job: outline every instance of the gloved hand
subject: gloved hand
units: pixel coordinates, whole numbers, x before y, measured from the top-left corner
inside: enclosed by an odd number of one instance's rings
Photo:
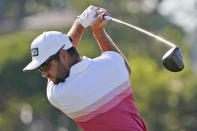
[[[105,11],[105,9],[96,7],[91,5],[87,8],[86,8],[82,14],[78,16],[80,19],[80,24],[85,28],[86,28],[91,25],[92,25],[92,24],[96,19],[96,13],[101,11]]]

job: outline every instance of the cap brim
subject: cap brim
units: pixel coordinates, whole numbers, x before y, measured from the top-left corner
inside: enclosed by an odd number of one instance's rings
[[[31,71],[38,68],[42,63],[36,60],[32,60],[23,70],[25,72]]]

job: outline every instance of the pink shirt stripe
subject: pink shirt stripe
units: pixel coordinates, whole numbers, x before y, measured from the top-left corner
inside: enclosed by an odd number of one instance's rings
[[[77,120],[78,121],[84,121],[90,119],[99,113],[105,112],[113,107],[119,103],[119,102],[132,93],[132,91],[130,85],[130,81],[129,79],[122,84],[116,88],[112,91],[107,94],[97,101],[95,102],[91,105],[79,111],[66,114],[69,116],[73,119]]]
[[[98,114],[91,119],[82,122],[80,121],[76,121],[79,126],[80,127],[84,130],[82,131],[147,131],[147,129],[136,108],[133,102],[133,94],[131,94],[124,99],[118,104],[117,105],[106,112]],[[109,103],[108,103],[109,105],[111,104]]]
[[[76,118],[72,118],[76,121],[78,121],[83,122],[88,120],[91,119],[97,115],[100,115],[98,114],[106,112],[111,109],[119,103],[121,102],[119,101],[121,101],[130,94],[131,94],[131,91],[129,87],[128,89],[123,92],[118,96],[114,98],[110,101],[102,106],[96,110],[91,112],[88,114],[87,115]]]

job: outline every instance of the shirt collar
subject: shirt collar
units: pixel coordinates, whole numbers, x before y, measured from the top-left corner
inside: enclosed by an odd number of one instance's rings
[[[90,65],[91,59],[87,58],[88,57],[83,56],[82,61],[79,62],[74,65],[70,68],[70,75],[68,76],[72,76],[81,72],[85,70],[85,68],[86,70],[89,65]]]

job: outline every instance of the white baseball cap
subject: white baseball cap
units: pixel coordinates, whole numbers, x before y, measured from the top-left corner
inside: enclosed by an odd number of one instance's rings
[[[50,31],[48,32],[44,32],[36,38],[34,40],[31,45],[31,49],[32,61],[22,70],[25,72],[30,71],[36,69],[42,64],[51,56],[55,54],[63,47],[64,50],[66,50],[72,47],[74,47],[73,46],[68,36],[60,32],[54,31]]]

